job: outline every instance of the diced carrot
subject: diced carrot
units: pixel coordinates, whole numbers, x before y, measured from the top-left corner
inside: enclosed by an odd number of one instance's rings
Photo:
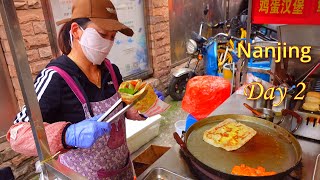
[[[264,167],[259,166],[256,168],[252,168],[243,164],[239,165],[241,166],[234,166],[231,173],[235,175],[250,176],[268,176],[276,174],[276,172],[266,172]]]
[[[263,173],[267,176],[274,175],[277,173],[275,172],[271,171],[273,172],[267,172]]]
[[[258,169],[256,171],[257,176],[258,175],[263,174],[263,171],[262,171]]]
[[[131,81],[131,83],[133,86],[137,86],[135,85],[139,82],[135,81]]]

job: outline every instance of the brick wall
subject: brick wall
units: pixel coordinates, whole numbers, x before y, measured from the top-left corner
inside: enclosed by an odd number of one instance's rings
[[[146,0],[146,4],[148,15],[149,15],[147,25],[148,23],[149,36],[149,40],[150,58],[152,59],[153,69],[154,72],[153,77],[159,83],[155,83],[158,89],[163,90],[167,87],[169,82],[171,65],[170,46],[170,41],[169,18],[169,13],[168,0]]]
[[[40,3],[40,0],[15,0],[15,4],[17,9],[17,13],[20,24],[21,31],[24,39],[31,71],[34,78],[46,65],[52,58],[52,53],[50,47],[49,41],[46,28],[43,14]],[[9,71],[12,80],[19,106],[21,108],[23,104],[23,100],[21,90],[18,81],[8,41],[6,35],[4,27],[1,21],[0,29],[0,33],[1,43],[3,48]]]
[[[30,65],[30,69],[34,78],[36,77],[37,73],[45,67],[47,63],[51,60],[52,56],[46,29],[43,13],[41,7],[40,0],[15,0],[15,4],[22,34],[24,39]],[[0,168],[8,166],[12,168],[14,175],[16,179],[30,179],[34,174],[35,169],[34,165],[37,159],[37,158],[22,155],[15,152],[11,149],[9,144],[4,137],[0,137]],[[18,82],[16,71],[14,65],[12,56],[3,23],[1,18],[0,29],[0,34],[2,49],[4,52],[10,75],[20,109],[24,105],[21,89]]]

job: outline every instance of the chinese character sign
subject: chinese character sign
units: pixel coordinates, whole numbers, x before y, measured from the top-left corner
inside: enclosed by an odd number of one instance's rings
[[[253,0],[253,4],[252,9],[253,9],[252,16],[252,22],[256,24],[320,24],[320,0]]]

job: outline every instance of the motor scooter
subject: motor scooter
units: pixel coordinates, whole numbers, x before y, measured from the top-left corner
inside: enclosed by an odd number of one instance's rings
[[[196,72],[199,66],[199,62],[203,60],[204,56],[204,54],[207,56],[211,56],[216,57],[216,53],[215,55],[205,53],[209,47],[207,47],[207,43],[208,41],[202,34],[203,27],[206,26],[213,29],[216,28],[221,28],[227,23],[225,22],[220,22],[216,24],[213,25],[209,23],[203,22],[202,21],[200,25],[199,31],[198,33],[194,32],[192,32],[191,37],[186,43],[186,51],[189,56],[189,59],[187,64],[185,67],[181,68],[174,72],[172,77],[170,80],[168,88],[168,92],[172,99],[178,101],[182,100],[184,96],[187,83],[191,78],[197,75],[197,73]],[[204,11],[204,15],[208,15],[207,14],[209,10],[209,6],[206,6],[205,10]],[[193,60],[196,60],[196,63],[194,67],[191,67],[191,62],[192,64]]]
[[[192,38],[188,40],[187,45],[187,53],[191,56],[185,68],[181,68],[174,72],[172,77],[169,83],[168,91],[173,100],[179,101],[183,99],[187,83],[191,78],[197,75],[196,71],[199,65],[200,61],[204,60],[204,70],[206,75],[218,76],[218,44],[226,44],[230,39],[235,40],[239,42],[241,39],[229,35],[224,33],[219,33],[214,36],[207,39],[199,34],[192,32]],[[190,66],[192,60],[197,59],[196,64],[192,69]],[[219,23],[211,27],[216,28],[224,25],[221,23]]]

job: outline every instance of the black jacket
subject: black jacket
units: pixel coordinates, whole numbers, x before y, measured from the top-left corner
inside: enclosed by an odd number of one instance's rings
[[[65,121],[73,123],[79,122],[85,119],[84,111],[80,102],[64,80],[56,71],[45,68],[40,72],[35,81],[35,88],[41,111],[44,122],[52,123],[60,121]],[[85,93],[85,95],[90,102],[95,102],[104,100],[114,95],[116,92],[113,85],[111,76],[108,70],[105,66],[104,63],[100,66],[102,78],[101,77],[102,88],[100,89],[88,80],[88,79],[78,66],[70,59],[66,55],[62,55],[48,64],[47,67],[52,66],[56,66],[66,71],[69,75],[77,80]],[[25,105],[17,115],[14,123],[23,122],[28,122],[29,118],[26,111]],[[113,64],[113,67],[117,77],[119,85],[122,83],[122,77],[117,66]]]

